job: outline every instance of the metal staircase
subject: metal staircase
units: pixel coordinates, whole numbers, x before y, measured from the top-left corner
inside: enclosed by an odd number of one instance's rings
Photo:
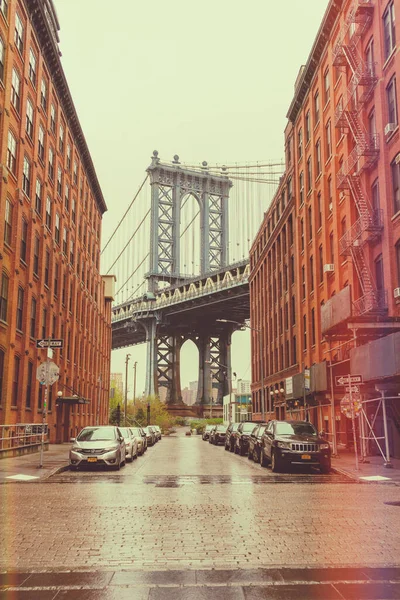
[[[356,316],[368,314],[380,314],[386,310],[385,294],[377,288],[366,258],[366,245],[379,239],[382,229],[382,211],[372,208],[362,184],[362,174],[376,163],[379,156],[379,135],[367,131],[360,114],[363,107],[371,98],[377,81],[375,65],[365,63],[359,51],[359,42],[371,24],[374,7],[371,0],[355,0],[338,36],[338,40],[333,51],[333,64],[338,67],[343,67],[351,77],[341,102],[335,112],[335,127],[345,128],[353,146],[347,158],[343,162],[337,176],[337,189],[349,190],[358,213],[358,218],[340,239],[340,254],[351,256],[359,281],[362,294],[360,298],[353,302],[353,314]]]

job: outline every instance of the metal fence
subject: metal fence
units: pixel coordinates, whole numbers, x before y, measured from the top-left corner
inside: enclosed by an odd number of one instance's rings
[[[0,425],[0,451],[9,449],[29,446],[41,443],[42,425],[40,424],[14,424],[12,425]],[[48,425],[45,423],[45,442],[49,442],[49,434]]]

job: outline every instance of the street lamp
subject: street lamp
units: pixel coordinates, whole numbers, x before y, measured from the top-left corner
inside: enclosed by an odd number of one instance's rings
[[[127,354],[125,363],[126,363],[125,389],[125,393],[124,412],[125,412],[124,417],[124,422],[125,428],[127,425],[127,401],[128,381],[128,364],[131,354]]]
[[[243,326],[258,333],[259,341],[260,365],[261,389],[261,400],[262,416],[263,422],[265,419],[265,405],[264,382],[263,355],[262,336],[262,329],[251,326],[246,323],[241,323],[237,321],[233,320],[225,319],[217,319],[218,322],[227,323],[232,323],[238,325]]]
[[[133,403],[135,407],[136,389],[136,377],[137,361],[135,361],[134,364],[133,368],[134,372],[134,378],[133,395]]]

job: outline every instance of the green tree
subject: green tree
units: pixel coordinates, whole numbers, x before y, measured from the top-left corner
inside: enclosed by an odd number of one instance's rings
[[[116,424],[116,410],[118,405],[120,405],[121,413],[123,412],[124,405],[124,401],[122,392],[118,388],[115,380],[111,380],[110,386],[109,407],[109,424]]]

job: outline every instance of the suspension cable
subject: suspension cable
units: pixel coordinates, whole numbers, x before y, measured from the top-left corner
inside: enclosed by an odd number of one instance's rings
[[[134,232],[126,244],[117,257],[112,265],[111,265],[106,274],[108,274],[110,271],[114,266],[126,249],[134,237],[149,214],[151,210],[149,208],[147,212],[142,219]]]
[[[136,268],[133,272],[128,278],[122,285],[118,291],[117,290],[116,295],[120,292],[123,288],[130,280],[135,274],[142,265],[144,262],[148,257],[150,253],[147,253],[147,254]]]

